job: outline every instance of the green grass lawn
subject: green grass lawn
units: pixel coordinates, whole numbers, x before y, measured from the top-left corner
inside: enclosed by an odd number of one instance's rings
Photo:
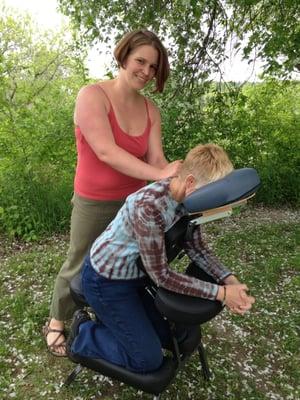
[[[300,360],[299,356],[300,296],[299,256],[300,216],[296,211],[288,210],[253,209],[247,208],[234,217],[205,225],[205,232],[208,241],[225,264],[231,268],[249,287],[256,300],[253,310],[243,317],[231,315],[227,310],[203,327],[203,341],[206,347],[210,365],[213,375],[209,384],[203,380],[197,356],[192,357],[163,395],[161,399],[226,400],[256,400],[261,399],[280,400],[300,400]],[[83,371],[69,388],[61,386],[74,365],[69,360],[56,358],[47,352],[41,333],[41,328],[47,318],[51,292],[56,274],[64,260],[67,248],[67,237],[51,237],[43,242],[32,244],[12,243],[1,237],[0,254],[1,261],[0,276],[1,283],[0,294],[0,399],[60,399],[64,400],[99,399],[108,400],[113,399],[128,400],[140,398],[151,400],[150,396],[87,370]]]

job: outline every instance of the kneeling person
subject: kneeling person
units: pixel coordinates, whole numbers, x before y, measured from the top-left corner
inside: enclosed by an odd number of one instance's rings
[[[145,289],[149,278],[136,266],[136,260],[140,255],[146,272],[156,285],[178,293],[214,300],[223,301],[225,294],[224,285],[226,285],[226,305],[231,311],[241,314],[251,308],[254,298],[247,295],[247,286],[239,283],[237,279],[208,249],[201,236],[200,225],[196,228],[190,241],[184,242],[184,249],[194,263],[215,279],[216,284],[203,281],[171,270],[167,262],[164,238],[165,232],[186,213],[182,203],[184,198],[200,187],[225,176],[233,170],[231,162],[223,149],[213,144],[197,146],[188,153],[178,176],[153,183],[130,195],[116,217],[102,234],[96,239],[83,265],[82,282],[84,296],[97,315],[98,321],[88,320],[87,314],[78,313],[73,324],[76,328],[69,342],[69,352],[85,357],[100,358],[135,372],[144,373],[160,368],[163,358],[162,349],[170,343],[170,334],[168,325],[156,309],[152,298]]]

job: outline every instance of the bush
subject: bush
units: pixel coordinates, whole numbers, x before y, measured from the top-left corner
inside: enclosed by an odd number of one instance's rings
[[[178,99],[168,108],[164,107],[164,125],[163,136],[168,157],[172,160],[183,157],[190,148],[199,143],[215,142],[224,147],[228,152],[236,168],[247,167],[253,167],[257,169],[262,181],[262,186],[257,195],[257,201],[262,202],[267,205],[277,206],[285,204],[300,206],[299,180],[300,154],[300,82],[283,82],[270,80],[260,84],[249,84],[239,87],[235,85],[223,87],[221,91],[215,85],[211,85],[205,95],[201,94],[197,97],[184,100]]]
[[[62,32],[57,34],[45,32],[41,35],[28,16],[19,16],[5,9],[0,18],[0,59],[0,104],[1,108],[0,119],[0,231],[12,236],[33,240],[43,234],[67,229],[70,213],[70,198],[72,194],[72,187],[76,154],[73,127],[73,113],[75,97],[79,89],[87,80],[83,64],[84,48],[79,58],[78,52]]]
[[[24,171],[16,171],[16,168],[12,173],[8,173],[0,180],[0,222],[1,230],[6,233],[9,237],[15,237],[24,239],[30,241],[38,239],[43,235],[64,231],[68,228],[69,224],[71,206],[70,201],[72,193],[72,179],[57,179],[57,177],[51,176],[47,178],[40,176],[35,177],[30,174],[24,174]]]

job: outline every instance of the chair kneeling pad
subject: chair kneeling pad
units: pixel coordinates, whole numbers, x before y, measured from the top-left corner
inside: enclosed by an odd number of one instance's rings
[[[201,324],[210,320],[220,313],[223,307],[219,301],[214,301],[191,296],[184,295],[172,292],[162,288],[159,288],[156,294],[155,301],[156,308],[161,312],[161,314],[171,321],[184,324],[191,325]]]
[[[149,373],[141,374],[129,371],[124,368],[108,362],[102,359],[95,359],[79,356],[75,354],[68,354],[69,358],[74,362],[93,370],[103,375],[125,383],[140,390],[156,395],[162,392],[169,384],[175,375],[177,367],[177,363],[169,357],[164,357],[161,367],[157,370]]]

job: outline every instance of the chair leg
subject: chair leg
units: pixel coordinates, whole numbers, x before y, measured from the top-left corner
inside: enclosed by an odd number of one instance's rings
[[[201,341],[198,347],[198,350],[200,361],[202,368],[202,370],[203,376],[205,380],[209,380],[211,376],[211,372],[210,371],[206,354],[206,353],[203,345]]]
[[[173,352],[174,360],[176,360],[178,368],[181,363],[181,359],[178,342],[176,338],[176,324],[171,322],[169,322],[170,331],[171,331],[172,340],[173,348]]]
[[[83,367],[82,365],[78,364],[73,370],[69,376],[68,376],[63,385],[65,386],[69,386],[75,379],[81,371],[82,371]]]

